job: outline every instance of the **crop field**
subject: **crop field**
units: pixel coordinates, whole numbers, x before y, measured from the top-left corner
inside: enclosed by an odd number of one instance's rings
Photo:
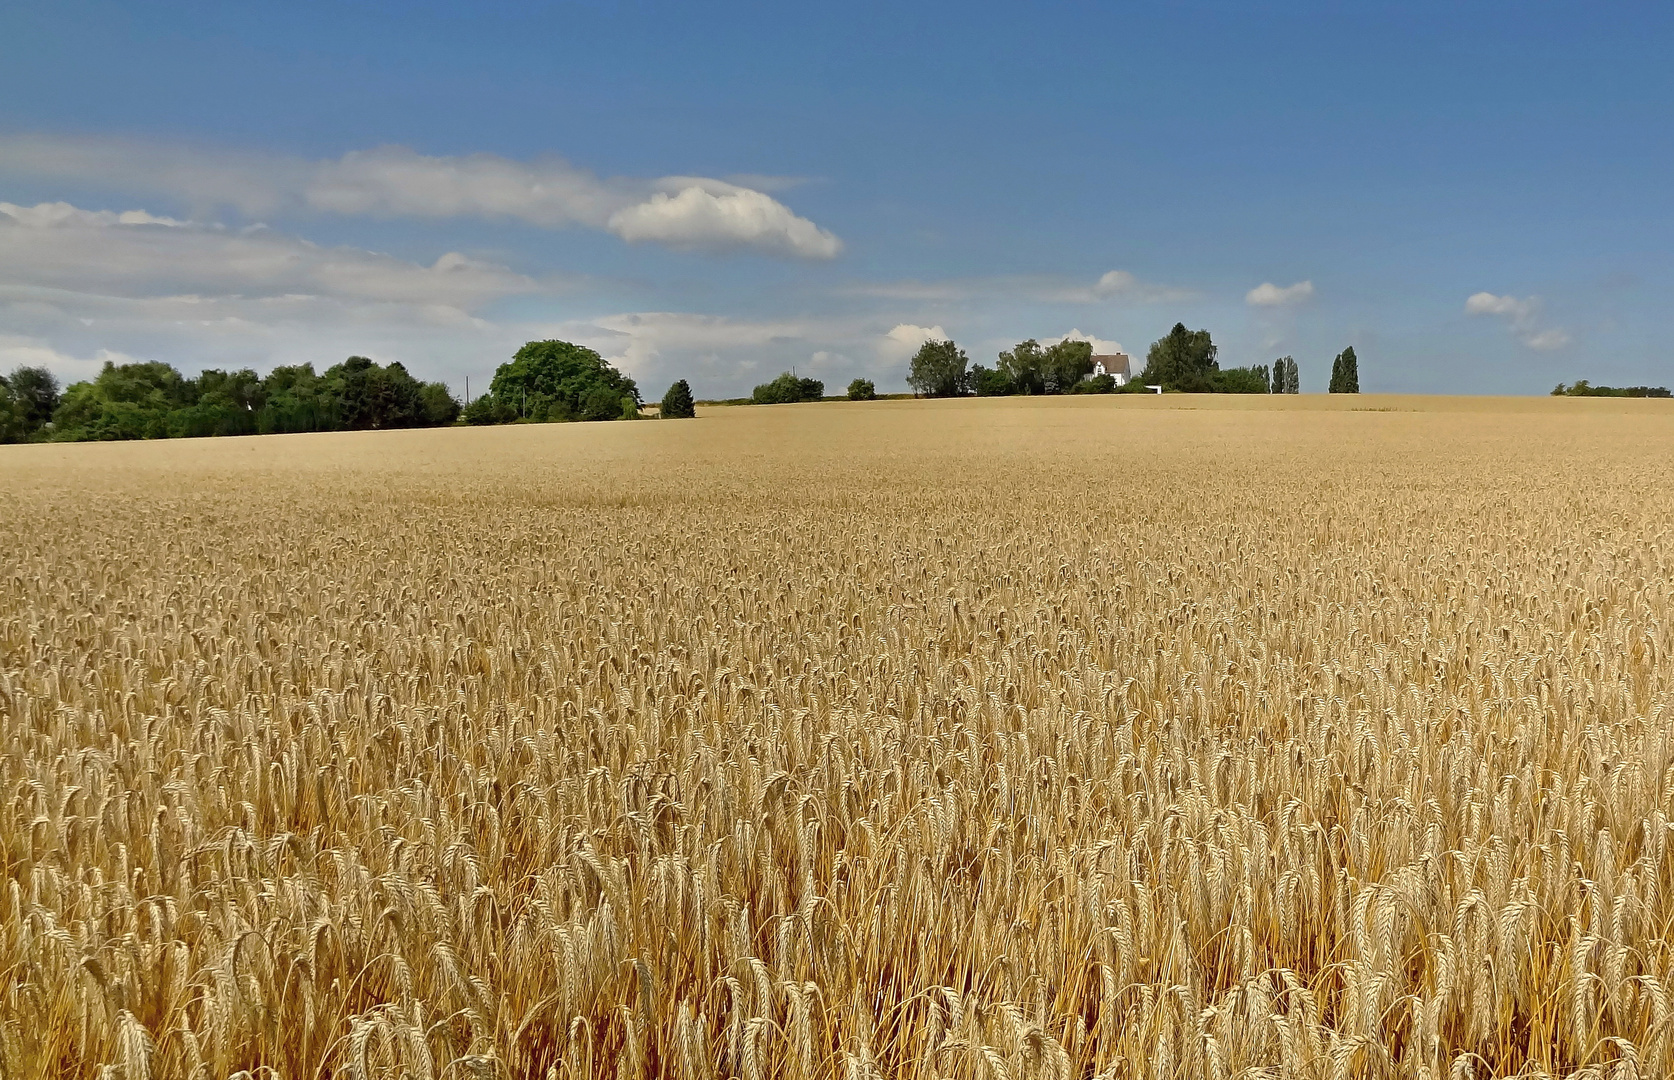
[[[1656,401],[1362,398],[1085,398],[708,408],[695,420],[0,448],[0,1076],[121,1078],[530,1077],[824,1078],[1661,1077],[1674,1071],[1674,407]]]

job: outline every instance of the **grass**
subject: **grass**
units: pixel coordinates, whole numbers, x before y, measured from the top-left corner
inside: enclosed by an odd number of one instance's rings
[[[690,423],[555,425],[0,449],[0,982],[0,1075],[140,1077],[1019,1077],[1652,1076],[1670,1074],[1674,660],[1674,407],[1619,399],[1114,398],[839,404],[709,411]]]

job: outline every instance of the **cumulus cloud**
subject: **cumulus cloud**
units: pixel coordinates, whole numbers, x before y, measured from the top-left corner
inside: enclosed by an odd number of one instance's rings
[[[900,358],[913,355],[926,342],[949,340],[949,336],[941,325],[923,326],[901,322],[889,330],[878,344],[879,353],[892,358]]]
[[[526,163],[490,154],[432,157],[398,145],[350,152],[337,159],[317,160],[122,140],[0,135],[0,173],[33,178],[57,179],[179,199],[203,217],[227,206],[253,218],[292,211],[386,217],[503,219],[545,227],[577,226],[611,231],[627,240],[645,240],[685,249],[747,249],[769,254],[826,259],[842,251],[838,238],[757,189],[700,177],[604,178],[554,157]]]
[[[1526,347],[1541,351],[1551,351],[1566,347],[1573,340],[1566,330],[1556,327],[1542,328],[1538,325],[1541,305],[1538,297],[1519,298],[1511,295],[1498,295],[1483,291],[1468,296],[1465,305],[1467,315],[1503,317],[1510,332]]]
[[[1083,341],[1092,343],[1094,355],[1108,355],[1128,352],[1119,342],[1100,338],[1090,334],[1085,334],[1077,329],[1073,329],[1068,333],[1055,338],[1049,338],[1045,340],[1046,344],[1067,341]]]
[[[716,182],[687,184],[673,193],[657,192],[647,200],[614,212],[606,223],[611,231],[628,242],[651,241],[677,248],[753,248],[763,252],[807,258],[830,259],[842,251],[841,241],[832,233],[791,212],[787,207],[761,192]]]
[[[1510,295],[1498,296],[1484,291],[1472,295],[1467,299],[1465,307],[1467,314],[1478,315],[1509,315],[1516,319],[1525,319],[1531,317],[1535,308],[1533,299],[1519,299]]]
[[[1246,303],[1251,306],[1264,307],[1281,307],[1297,305],[1313,297],[1315,290],[1311,280],[1305,280],[1285,287],[1281,287],[1269,282],[1265,282],[1246,293]]]
[[[26,207],[0,202],[0,282],[78,292],[134,297],[176,294],[270,296],[309,294],[403,303],[439,304],[468,309],[501,296],[540,290],[536,281],[507,269],[451,251],[428,265],[349,247],[326,247],[260,227],[238,230],[159,217],[143,211],[87,211],[59,201]]]

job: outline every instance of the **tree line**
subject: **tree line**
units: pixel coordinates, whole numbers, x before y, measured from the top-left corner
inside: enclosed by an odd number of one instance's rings
[[[274,367],[264,378],[249,368],[230,372],[212,368],[190,378],[163,362],[106,363],[96,377],[62,389],[49,369],[23,366],[0,378],[0,442],[117,440],[426,427],[445,425],[638,419],[642,403],[636,383],[589,348],[562,341],[529,342],[497,370],[487,392],[467,402],[458,401],[444,383],[417,381],[399,361],[384,365],[356,355],[317,374],[312,364]],[[689,385],[680,379],[664,398],[662,416],[673,418],[694,415]]]
[[[486,394],[461,403],[442,382],[419,382],[398,361],[385,365],[354,355],[318,374],[311,363],[276,367],[263,378],[250,369],[208,369],[191,378],[163,362],[106,363],[96,377],[62,389],[48,369],[24,366],[0,378],[0,442],[144,439],[485,424],[637,419],[644,404],[636,384],[591,349],[561,340],[528,342],[497,369]],[[911,361],[908,383],[917,394],[928,397],[1146,392],[1153,385],[1168,391],[1222,393],[1298,393],[1300,377],[1295,359],[1285,356],[1268,365],[1221,369],[1210,333],[1179,324],[1150,347],[1144,372],[1123,386],[1108,374],[1094,375],[1092,344],[1064,340],[1045,346],[1031,338],[998,355],[995,366],[973,365],[953,341],[926,341]],[[755,388],[750,402],[766,404],[822,400],[824,382],[787,372]],[[1330,388],[1332,393],[1358,393],[1357,359],[1351,346],[1334,359]],[[690,386],[684,378],[671,385],[661,402],[660,416],[671,419],[696,415]],[[1553,391],[1572,395],[1669,396],[1666,388],[1592,388],[1584,381]],[[849,400],[876,399],[873,382],[858,378],[847,387]]]
[[[56,441],[122,440],[432,426],[454,422],[460,407],[444,384],[418,382],[398,361],[385,366],[356,355],[317,374],[312,364],[275,367],[264,379],[248,368],[229,372],[211,368],[189,378],[165,362],[106,363],[95,379],[73,383],[60,393],[56,378],[44,368],[21,367],[0,380],[0,442],[45,439]]]
[[[1579,380],[1568,386],[1560,382],[1551,393],[1554,396],[1597,397],[1664,398],[1674,396],[1668,387],[1635,386],[1627,387],[1593,386],[1586,380]]]
[[[1120,385],[1109,373],[1095,376],[1092,346],[1090,342],[1065,340],[1044,347],[1031,338],[998,355],[996,366],[970,365],[967,353],[950,340],[926,341],[911,360],[907,383],[922,397],[1105,393],[1143,393],[1158,385],[1168,392],[1266,394],[1299,394],[1299,367],[1291,356],[1280,357],[1273,365],[1220,368],[1217,349],[1208,330],[1191,330],[1178,322],[1167,335],[1150,345],[1145,368],[1138,377]],[[1335,356],[1329,390],[1333,393],[1359,393],[1358,361],[1352,346]]]

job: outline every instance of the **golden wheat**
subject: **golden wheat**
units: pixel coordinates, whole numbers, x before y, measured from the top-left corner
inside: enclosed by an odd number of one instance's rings
[[[717,409],[696,421],[0,449],[0,1072],[7,1076],[873,1078],[1656,1076],[1673,1075],[1674,517],[1674,412],[1655,402],[1024,400]]]

